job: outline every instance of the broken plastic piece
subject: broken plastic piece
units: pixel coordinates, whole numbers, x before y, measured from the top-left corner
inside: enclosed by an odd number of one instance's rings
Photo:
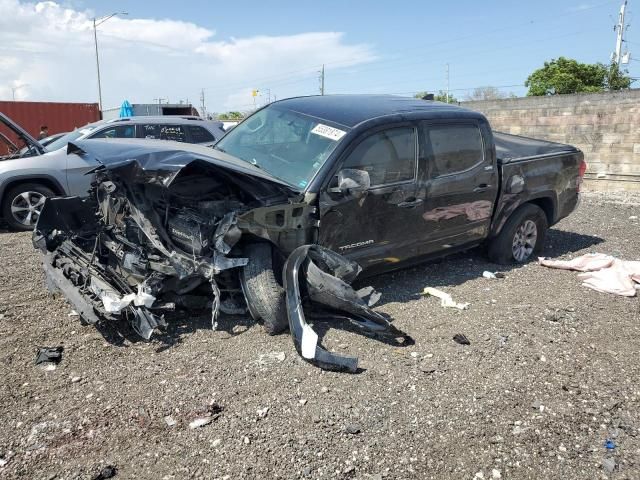
[[[338,317],[345,318],[365,333],[373,334],[386,340],[394,340],[399,344],[410,345],[412,339],[391,324],[388,319],[381,314],[372,310],[349,284],[354,280],[360,271],[360,267],[355,263],[326,248],[316,245],[305,245],[295,249],[286,261],[284,269],[284,284],[288,317],[291,335],[297,350],[302,357],[323,369],[339,371],[357,372],[358,358],[335,354],[327,351],[320,346],[317,334],[306,321],[302,305],[301,287],[305,290],[312,303],[339,313]],[[337,316],[327,315],[329,319]]]
[[[454,334],[453,340],[457,343],[463,345],[470,345],[471,343],[467,337],[463,334],[456,334],[455,336]]]
[[[441,306],[447,308],[455,308],[461,310],[465,310],[469,308],[470,303],[458,303],[452,300],[451,295],[432,287],[427,287],[423,290],[422,294],[428,296],[433,296],[441,299]]]
[[[62,352],[64,351],[64,347],[60,346],[55,347],[42,347],[38,348],[35,363],[37,365],[44,363],[48,363],[59,364],[62,359]]]

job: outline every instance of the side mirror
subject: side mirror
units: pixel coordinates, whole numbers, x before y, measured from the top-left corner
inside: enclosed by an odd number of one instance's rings
[[[328,188],[329,193],[339,193],[345,195],[351,195],[358,199],[364,197],[369,189],[371,184],[369,173],[365,170],[351,169],[343,169],[338,172],[337,179],[337,187]]]

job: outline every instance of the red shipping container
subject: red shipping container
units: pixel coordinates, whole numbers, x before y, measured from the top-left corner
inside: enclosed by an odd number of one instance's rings
[[[46,125],[48,129],[48,135],[63,132],[68,132],[100,119],[98,103],[68,103],[46,102],[12,101],[0,101],[0,111],[10,118],[37,139],[41,126]]]

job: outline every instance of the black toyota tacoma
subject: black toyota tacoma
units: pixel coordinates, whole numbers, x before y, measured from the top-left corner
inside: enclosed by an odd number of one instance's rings
[[[353,290],[350,285],[361,270],[368,276],[482,244],[496,263],[526,262],[542,249],[547,228],[576,209],[585,165],[582,152],[572,146],[494,132],[482,114],[447,104],[392,96],[347,95],[292,98],[270,104],[244,120],[211,149],[167,143],[89,140],[68,145],[69,151],[91,160],[95,166],[86,180],[94,179],[87,196],[47,199],[34,233],[34,244],[44,252],[44,265],[50,288],[62,290],[86,323],[126,318],[140,335],[148,339],[156,328],[161,328],[170,312],[209,311],[214,326],[219,312],[241,313],[247,309],[272,335],[289,327],[297,348],[304,358],[325,368],[355,371],[357,359],[324,351],[304,315],[347,318],[358,330],[404,345],[411,338],[392,326],[387,317],[371,308],[377,295],[369,289]]]

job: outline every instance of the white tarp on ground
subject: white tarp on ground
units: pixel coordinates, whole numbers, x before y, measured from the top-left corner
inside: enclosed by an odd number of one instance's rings
[[[543,257],[538,258],[539,264],[547,267],[584,272],[577,276],[583,281],[583,285],[596,291],[624,296],[633,297],[640,288],[640,261],[626,261],[618,259],[612,256],[598,253],[593,253],[580,256],[568,261],[554,260]]]

